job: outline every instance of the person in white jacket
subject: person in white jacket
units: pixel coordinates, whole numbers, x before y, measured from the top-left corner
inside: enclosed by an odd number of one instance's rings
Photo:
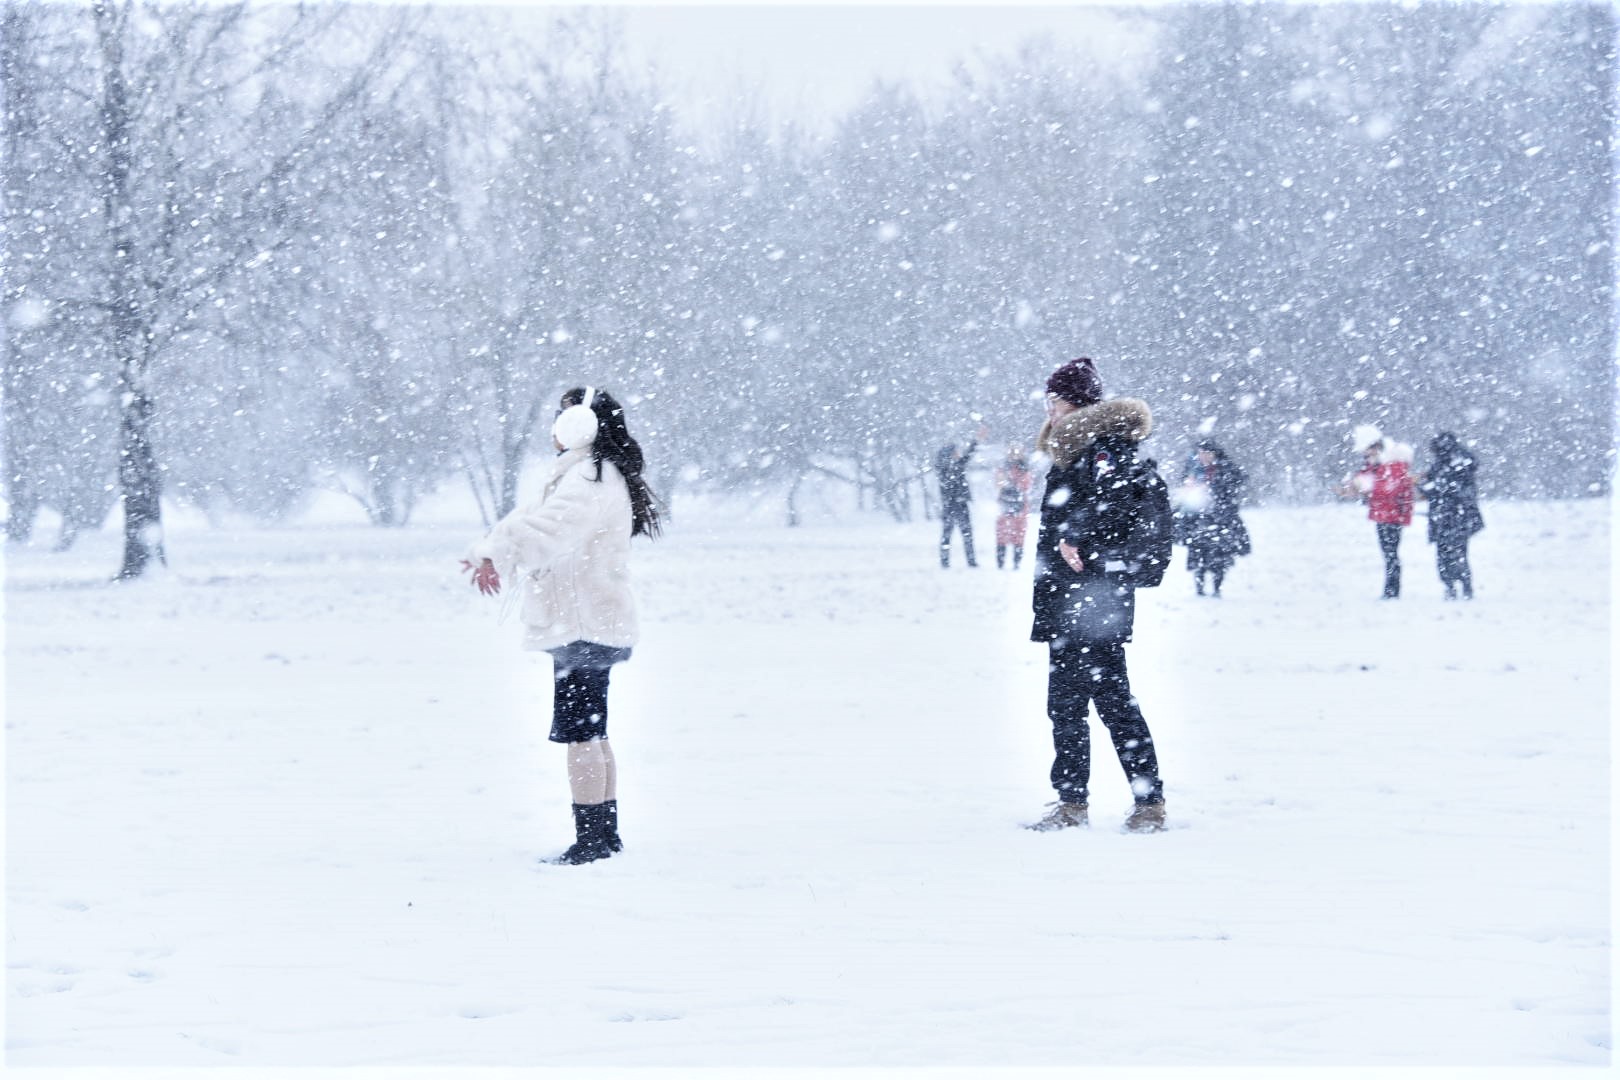
[[[661,526],[655,500],[642,477],[644,458],[639,444],[629,435],[622,407],[608,392],[588,387],[566,391],[553,428],[553,442],[559,455],[539,498],[507,515],[476,543],[463,564],[482,594],[498,594],[503,580],[519,582],[526,648],[550,652],[554,663],[553,720],[549,740],[566,744],[577,842],[550,862],[574,865],[595,861],[620,851],[615,762],[607,736],[607,693],[611,666],[628,658],[638,637],[636,608],[629,581],[629,551],[632,535],[657,536]]]

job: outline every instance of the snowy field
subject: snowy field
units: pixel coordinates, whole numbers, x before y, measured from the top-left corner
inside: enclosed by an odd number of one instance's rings
[[[1180,567],[1142,599],[1132,677],[1159,746],[1173,830],[1157,836],[1119,834],[1130,797],[1101,727],[1094,725],[1093,829],[1050,834],[1022,830],[1050,798],[1043,650],[1027,642],[1028,573],[935,565],[935,524],[818,518],[796,530],[689,502],[666,540],[636,546],[645,639],[612,686],[625,853],[585,868],[536,864],[572,840],[562,752],[547,741],[550,661],[518,650],[519,626],[464,584],[455,563],[477,527],[447,515],[402,532],[338,523],[236,531],[172,524],[170,575],[120,588],[101,583],[119,562],[115,531],[85,538],[71,554],[12,548],[6,560],[7,1064],[25,1066],[401,1066],[1232,1066],[1607,1066],[1611,1061],[1610,503],[1486,504],[1487,529],[1474,545],[1478,601],[1445,604],[1420,524],[1405,537],[1406,597],[1382,603],[1374,530],[1356,506],[1250,510],[1256,554],[1238,564],[1223,600],[1198,599]]]

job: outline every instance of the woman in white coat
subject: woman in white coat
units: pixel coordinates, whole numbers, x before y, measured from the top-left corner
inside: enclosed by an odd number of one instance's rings
[[[622,406],[607,392],[587,387],[566,391],[553,428],[553,441],[559,455],[539,498],[505,516],[473,548],[465,564],[476,587],[487,596],[499,592],[503,580],[520,582],[526,648],[550,652],[554,662],[553,720],[549,740],[566,744],[577,842],[550,862],[575,865],[602,859],[623,848],[618,833],[615,763],[607,733],[607,692],[611,666],[628,658],[638,636],[635,602],[629,586],[629,545],[633,535],[656,536],[661,526],[654,499],[642,476],[644,459],[640,447],[628,432]]]

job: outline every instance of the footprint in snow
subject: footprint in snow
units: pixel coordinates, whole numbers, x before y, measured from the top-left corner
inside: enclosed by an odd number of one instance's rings
[[[657,1011],[651,1011],[642,1013],[621,1012],[608,1017],[608,1021],[618,1023],[645,1022],[658,1022],[679,1020],[684,1018],[683,1014],[673,1012]]]
[[[485,1019],[510,1014],[516,1011],[515,1008],[495,1006],[484,1002],[484,1004],[463,1006],[456,1012],[460,1018],[474,1020]]]

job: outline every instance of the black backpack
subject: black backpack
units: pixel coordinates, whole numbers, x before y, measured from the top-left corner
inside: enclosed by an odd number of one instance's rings
[[[1153,460],[1130,457],[1116,461],[1107,451],[1099,450],[1091,463],[1095,497],[1088,516],[1094,555],[1102,559],[1105,572],[1116,575],[1135,588],[1159,586],[1171,561],[1174,520],[1167,488]]]

